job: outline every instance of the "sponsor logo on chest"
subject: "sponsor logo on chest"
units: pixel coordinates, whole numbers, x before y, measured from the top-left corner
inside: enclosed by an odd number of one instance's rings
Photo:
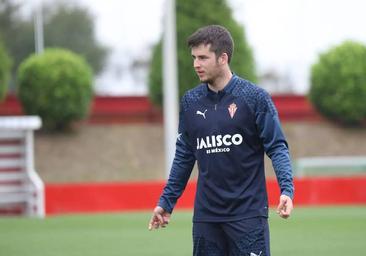
[[[233,145],[238,146],[242,144],[243,142],[243,136],[240,134],[235,134],[233,135],[227,134],[225,135],[216,135],[208,136],[201,138],[197,138],[197,150],[200,150],[205,149],[207,154],[216,153],[221,153],[230,152],[230,147]]]

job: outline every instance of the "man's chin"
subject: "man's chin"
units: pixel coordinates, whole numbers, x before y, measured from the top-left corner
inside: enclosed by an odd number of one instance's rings
[[[202,77],[199,78],[201,83],[209,83],[210,81],[210,79],[204,78],[200,78]]]

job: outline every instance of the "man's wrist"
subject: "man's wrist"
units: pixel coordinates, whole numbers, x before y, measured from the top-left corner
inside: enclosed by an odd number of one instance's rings
[[[165,200],[161,199],[160,198],[160,202],[159,200],[157,207],[158,206],[164,209],[164,211],[169,212],[167,213],[172,213],[172,209],[173,210]]]
[[[283,195],[288,196],[292,201],[293,199],[293,193],[287,191],[283,191],[281,194],[281,197]]]

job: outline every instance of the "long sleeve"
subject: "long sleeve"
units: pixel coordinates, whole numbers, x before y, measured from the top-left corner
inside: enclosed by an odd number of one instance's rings
[[[181,104],[179,118],[179,122],[178,137],[176,143],[176,147],[175,156],[172,165],[170,173],[169,178],[161,196],[158,205],[167,211],[172,212],[176,203],[178,199],[182,194],[186,186],[192,171],[195,161],[196,160],[191,147],[189,144],[186,131],[183,117],[184,113],[183,104]],[[184,101],[184,98],[181,100]]]
[[[282,195],[286,195],[293,199],[294,193],[293,178],[292,169],[288,145],[282,130],[277,112],[273,103],[269,95],[266,92],[259,100],[256,115],[256,123],[259,130],[260,137],[263,143],[264,149],[269,158],[271,159],[280,188]]]

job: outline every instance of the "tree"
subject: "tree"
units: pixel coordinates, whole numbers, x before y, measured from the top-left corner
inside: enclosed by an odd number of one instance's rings
[[[2,42],[0,42],[0,102],[3,100],[6,94],[8,86],[7,86],[10,73],[11,64],[11,60],[4,48]]]
[[[20,15],[20,11],[21,5],[10,0],[0,0],[0,38],[4,41],[4,46],[7,50],[10,56],[13,61],[11,72],[11,80],[14,85],[14,79],[16,71],[21,61],[31,54],[34,50],[33,21],[27,21]]]
[[[360,43],[352,41],[345,41],[345,42],[328,50],[320,55],[318,62],[313,65],[311,71],[311,78],[310,99],[317,109],[328,118],[334,120],[339,121],[345,124],[356,125],[365,124],[366,118],[366,46]]]
[[[244,28],[233,19],[232,12],[225,0],[204,0],[200,1],[190,0],[176,0],[177,22],[177,45],[178,71],[179,97],[181,97],[185,91],[197,85],[199,81],[192,68],[192,59],[187,48],[186,39],[190,35],[200,27],[212,24],[217,24],[225,26],[231,32],[235,45],[234,55],[231,64],[233,72],[249,80],[256,81],[255,66],[252,51],[247,42],[245,36]],[[149,72],[149,85],[150,97],[156,104],[161,105],[163,96],[162,87],[162,40],[160,40],[154,48]]]
[[[97,74],[102,70],[108,53],[108,49],[99,43],[95,38],[93,17],[86,8],[75,5],[68,5],[62,1],[57,3],[53,3],[45,6],[43,11],[44,15],[44,27],[45,47],[60,47],[69,49],[83,56],[92,67],[95,74]],[[20,63],[35,51],[34,38],[34,26],[33,17],[28,18],[21,15],[20,12],[22,5],[14,1],[8,0],[0,0],[0,36],[13,61],[12,76],[14,81],[16,71]]]
[[[36,55],[34,54],[29,57],[20,65],[18,75],[19,86],[18,95],[26,114],[34,115],[38,115],[42,118],[44,128],[51,130],[62,130],[69,127],[72,122],[83,119],[88,114],[92,95],[92,72],[90,67],[81,56],[68,50],[60,49],[46,49],[42,54]]]
[[[96,74],[100,73],[104,66],[108,51],[106,47],[97,42],[95,35],[93,17],[86,8],[78,6],[68,5],[62,2],[57,5],[49,5],[45,7],[44,29],[45,41],[45,47],[59,47],[68,49],[83,56],[91,66]]]

